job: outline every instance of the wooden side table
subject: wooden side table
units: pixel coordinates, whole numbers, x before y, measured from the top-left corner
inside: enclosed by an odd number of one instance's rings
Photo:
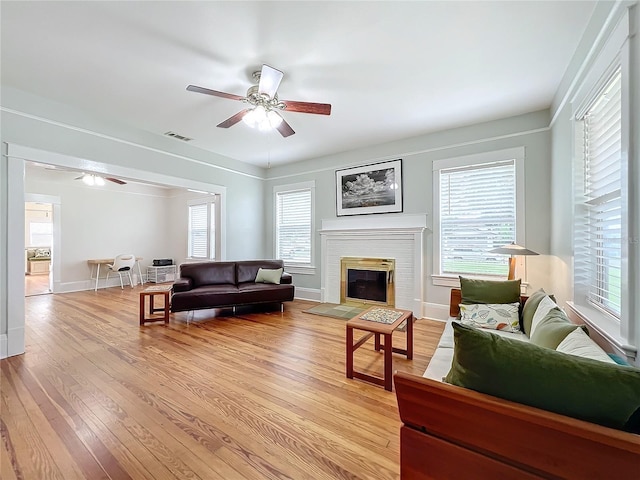
[[[371,307],[356,317],[348,321],[346,325],[346,378],[356,378],[374,383],[383,386],[387,391],[392,391],[392,352],[406,355],[407,359],[413,359],[413,315],[411,311],[381,307]],[[364,344],[370,337],[375,335],[374,345],[375,351],[384,350],[384,374],[382,378],[355,371],[353,367],[353,357],[354,351]],[[406,349],[395,348],[392,344],[392,334],[406,319],[407,342]],[[390,323],[369,320],[365,318],[384,317],[387,310],[394,317],[393,312],[400,315]],[[354,345],[353,334],[354,329],[370,332],[360,338]],[[382,346],[380,340],[381,335],[385,338]]]
[[[152,322],[164,320],[165,325],[169,323],[170,293],[172,289],[172,285],[159,285],[157,286],[151,286],[140,292],[140,310],[139,317],[140,325],[143,325],[148,322]],[[164,306],[156,308],[154,304],[154,297],[161,295],[164,297]],[[145,297],[149,297],[149,317],[145,317]],[[163,316],[154,315],[158,312],[163,312]]]

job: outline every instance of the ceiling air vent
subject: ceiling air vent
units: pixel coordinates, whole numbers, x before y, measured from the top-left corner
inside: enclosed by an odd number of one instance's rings
[[[169,132],[165,132],[164,135],[170,137],[183,141],[188,142],[194,139],[187,137],[184,136],[171,131],[167,131]]]

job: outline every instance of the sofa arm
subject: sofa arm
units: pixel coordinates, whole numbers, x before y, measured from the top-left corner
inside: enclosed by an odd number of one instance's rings
[[[190,278],[181,277],[176,281],[173,284],[173,292],[177,292],[188,291],[192,289],[192,282]]]
[[[288,273],[283,271],[280,282],[282,284],[291,284],[292,282],[292,276]]]

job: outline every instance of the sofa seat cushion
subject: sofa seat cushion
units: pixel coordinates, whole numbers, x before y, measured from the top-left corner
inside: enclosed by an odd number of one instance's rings
[[[275,303],[293,300],[294,294],[294,286],[290,284],[282,284],[278,285],[274,284],[256,283],[249,282],[238,285],[238,291],[240,303],[266,303],[271,302]]]
[[[238,288],[234,285],[225,284],[227,285],[209,285],[196,288],[187,291],[175,292],[171,299],[171,310],[175,312],[178,311],[193,310],[219,307],[237,304],[240,296]]]
[[[427,368],[423,374],[424,377],[437,381],[442,382],[444,378],[450,370],[454,353],[454,348],[437,348],[429,362]]]
[[[452,325],[452,322],[456,320],[455,317],[450,317],[447,321],[442,335],[438,344],[438,348],[454,348],[454,333]],[[529,338],[520,331],[513,332],[498,330],[491,330],[492,333],[502,337],[527,342],[529,342]]]

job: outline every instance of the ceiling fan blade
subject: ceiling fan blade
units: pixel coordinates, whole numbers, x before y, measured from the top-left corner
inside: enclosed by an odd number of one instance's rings
[[[268,65],[264,64],[261,71],[260,80],[258,90],[260,94],[265,94],[272,98],[274,97],[276,93],[284,74],[280,71]]]
[[[193,85],[189,85],[186,89],[188,91],[205,94],[235,100],[244,100],[245,97],[237,95],[213,90]]]
[[[282,101],[285,105],[285,111],[316,114],[325,115],[330,115],[331,111],[331,104],[317,103],[304,102],[292,101]]]
[[[217,125],[217,127],[222,128],[228,128],[236,124],[241,121],[246,114],[251,110],[249,109],[245,109],[230,117],[224,121]]]
[[[128,183],[124,181],[117,178],[109,177],[104,177],[105,180],[121,185],[124,185]]]
[[[276,127],[280,134],[285,138],[291,135],[295,134],[295,132],[287,122],[283,119],[281,123]]]

